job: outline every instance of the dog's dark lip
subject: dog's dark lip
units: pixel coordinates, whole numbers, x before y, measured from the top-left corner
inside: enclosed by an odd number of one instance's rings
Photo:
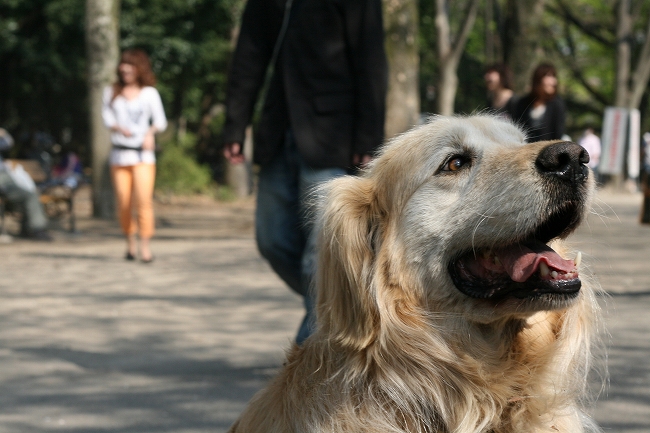
[[[461,292],[470,297],[480,299],[498,301],[511,297],[522,299],[528,299],[550,294],[560,297],[570,298],[574,297],[579,293],[581,286],[581,280],[578,278],[555,280],[544,280],[536,275],[524,282],[516,282],[508,278],[504,277],[495,278],[490,280],[466,278],[461,277],[457,266],[452,264],[449,269],[450,275],[455,285]]]
[[[513,281],[507,273],[496,273],[480,277],[473,275],[466,265],[467,257],[474,257],[492,248],[480,249],[475,248],[454,258],[449,264],[448,269],[451,279],[459,291],[472,298],[498,301],[507,298],[530,299],[551,296],[568,299],[574,297],[580,292],[581,282],[577,275],[577,271],[560,275],[559,278],[542,278],[538,272],[523,281]],[[529,245],[533,248],[545,245],[553,239],[565,237],[577,227],[581,220],[580,203],[567,202],[533,229],[531,233],[522,239],[508,242],[508,246],[502,249],[515,248],[524,248]]]

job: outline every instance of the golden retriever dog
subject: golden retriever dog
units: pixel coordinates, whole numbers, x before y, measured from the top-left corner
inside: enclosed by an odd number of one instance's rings
[[[593,176],[587,168],[588,154],[575,143],[555,141],[526,144],[524,133],[511,123],[486,115],[466,117],[438,117],[390,141],[361,177],[343,177],[327,183],[321,192],[319,264],[317,279],[317,331],[300,346],[293,345],[278,376],[254,398],[230,431],[234,433],[271,432],[283,433],[340,432],[368,433],[408,432],[457,433],[556,432],[573,433],[599,430],[582,409],[594,330],[599,310],[593,291],[579,274],[580,255],[568,254],[562,241],[583,221],[594,189]]]

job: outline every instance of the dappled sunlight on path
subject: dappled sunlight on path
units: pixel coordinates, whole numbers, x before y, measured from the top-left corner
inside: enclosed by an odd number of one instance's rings
[[[123,240],[115,223],[80,217],[80,234],[72,235],[56,230],[54,243],[15,242],[0,245],[2,253],[0,291],[0,432],[148,432],[201,433],[226,431],[249,399],[277,371],[303,314],[300,299],[289,291],[258,255],[253,238],[253,201],[224,204],[201,200],[157,205],[158,232],[153,244],[156,260],[150,265],[125,261]],[[633,433],[650,431],[650,272],[650,227],[640,227],[636,221],[640,196],[602,193],[586,224],[570,239],[611,297],[601,299],[608,312],[610,386],[593,409],[596,419],[609,431]]]

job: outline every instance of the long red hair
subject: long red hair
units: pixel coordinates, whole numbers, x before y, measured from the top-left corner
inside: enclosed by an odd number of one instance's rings
[[[547,63],[542,63],[536,67],[533,73],[531,81],[532,88],[531,92],[535,97],[537,99],[546,100],[550,100],[554,98],[557,94],[557,86],[556,89],[556,93],[552,95],[547,95],[543,94],[540,90],[543,78],[546,76],[554,76],[557,80],[557,73],[556,69],[553,64]],[[558,84],[559,86],[559,79]]]
[[[122,91],[125,85],[119,72],[119,64],[126,63],[135,66],[138,84],[140,87],[151,86],[155,86],[156,82],[156,77],[151,67],[151,63],[149,57],[145,51],[140,49],[134,48],[136,49],[128,49],[122,52],[118,66],[117,75],[117,80],[113,85],[113,94],[112,99],[115,99]]]

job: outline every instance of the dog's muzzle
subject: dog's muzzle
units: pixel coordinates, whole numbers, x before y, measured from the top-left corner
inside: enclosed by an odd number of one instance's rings
[[[553,239],[564,237],[574,230],[581,221],[588,192],[586,187],[589,171],[585,164],[589,161],[589,155],[581,146],[570,142],[557,142],[544,147],[539,153],[535,161],[537,173],[546,186],[548,197],[548,215],[540,217],[540,221],[522,238],[509,240],[500,245],[483,248],[476,246],[450,263],[449,273],[457,289],[469,297],[490,300],[500,300],[507,297],[526,298],[548,295],[571,297],[578,295],[581,285],[578,273],[579,257],[574,260],[564,259],[546,244]]]

